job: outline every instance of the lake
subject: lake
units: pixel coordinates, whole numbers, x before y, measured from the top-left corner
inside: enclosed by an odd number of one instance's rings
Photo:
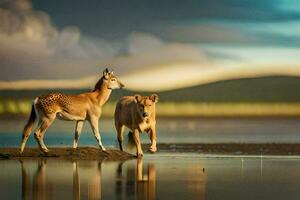
[[[300,161],[299,156],[256,156],[222,155],[169,152],[159,152],[155,154],[145,154],[144,160],[131,160],[123,162],[72,161],[48,159],[30,160],[0,160],[0,190],[2,199],[142,199],[226,199],[230,200],[239,199],[249,200],[256,199],[299,199],[300,193]],[[282,143],[300,143],[300,119],[294,118],[248,118],[235,119],[231,118],[207,119],[159,119],[157,128],[158,132],[158,142],[165,143]],[[45,142],[51,150],[51,146],[72,146],[74,127],[75,123],[58,121],[47,131]],[[0,147],[18,146],[21,138],[21,132],[26,119],[0,119]],[[100,128],[104,145],[114,149],[118,146],[112,119],[100,119]],[[80,146],[98,146],[87,123],[79,141]],[[35,140],[31,136],[27,146],[36,146]],[[149,142],[147,135],[143,134],[142,138],[144,142]]]
[[[300,118],[212,118],[205,119],[197,118],[188,119],[185,118],[181,119],[157,119],[157,131],[158,143],[300,143]],[[74,134],[75,123],[56,120],[54,124],[49,128],[45,135],[45,144],[50,146],[72,146]],[[0,147],[14,147],[18,146],[21,140],[22,130],[27,118],[14,120],[6,119],[0,119]],[[113,123],[113,119],[100,119],[99,128],[105,146],[113,147],[117,146],[116,132]],[[79,145],[91,145],[98,146],[95,140],[88,123],[85,123],[81,136],[79,140]],[[28,141],[28,146],[37,146],[32,134]],[[146,134],[142,134],[142,138],[143,142],[150,142]]]
[[[101,199],[191,199],[227,199],[231,200],[238,199],[250,200],[255,199],[299,199],[300,193],[300,159],[280,157],[236,157],[218,158],[201,156],[196,154],[181,154],[171,153],[161,154],[152,155],[147,154],[143,160],[131,160],[123,162],[69,161],[45,159],[35,160],[0,160],[0,190],[2,199]]]

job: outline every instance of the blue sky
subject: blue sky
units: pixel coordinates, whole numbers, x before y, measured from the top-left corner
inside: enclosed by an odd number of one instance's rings
[[[130,88],[152,90],[151,85],[139,84],[145,80],[150,80],[155,76],[161,89],[173,89],[159,80],[167,80],[167,84],[173,80],[177,80],[177,72],[186,70],[186,76],[181,83],[173,82],[174,87],[182,87],[209,82],[234,78],[273,75],[300,75],[300,48],[300,2],[295,0],[232,0],[178,1],[174,0],[166,1],[157,0],[107,1],[91,0],[87,1],[55,0],[48,1],[32,0],[15,0],[11,1],[1,0],[0,5],[1,26],[0,31],[0,48],[2,72],[0,77],[2,81],[29,80],[33,79],[50,80],[56,79],[65,80],[91,77],[105,66],[112,66],[129,84]],[[10,87],[15,83],[9,82]],[[193,71],[193,76],[188,73]]]

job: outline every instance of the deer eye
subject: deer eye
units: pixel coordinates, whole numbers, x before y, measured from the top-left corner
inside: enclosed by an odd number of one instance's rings
[[[111,79],[112,82],[116,81],[116,79],[112,78],[114,79]]]

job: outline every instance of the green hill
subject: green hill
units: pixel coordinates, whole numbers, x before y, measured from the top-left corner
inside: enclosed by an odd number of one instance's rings
[[[300,102],[300,77],[284,77],[272,77],[252,78],[232,80],[223,81],[202,85],[186,88],[163,92],[159,92],[160,101],[171,102],[173,101],[178,102],[187,102],[185,101],[194,102],[263,102]],[[116,99],[123,95],[133,94],[139,92],[131,91],[124,91],[114,93],[112,99]],[[147,92],[142,94],[148,94]]]
[[[300,102],[300,77],[277,76],[279,77],[273,77],[249,78],[243,79],[222,81],[193,87],[174,90],[171,91],[159,92],[160,100],[162,102]],[[31,90],[25,91],[0,91],[0,98],[32,98],[41,94],[50,92],[50,90]],[[115,101],[125,95],[130,95],[138,93],[147,95],[148,93],[135,91],[119,90],[112,93],[111,101]],[[69,93],[79,93],[87,90],[59,90],[60,92]]]
[[[160,95],[161,99],[165,101],[194,101],[215,102],[300,102],[300,77],[264,77],[262,78],[251,78],[235,80],[222,81],[214,83],[203,85],[171,91],[163,92]]]

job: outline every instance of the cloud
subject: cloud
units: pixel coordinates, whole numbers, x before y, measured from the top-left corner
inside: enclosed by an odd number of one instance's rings
[[[191,76],[194,78],[187,76],[197,71],[201,73],[202,70],[212,66],[204,54],[197,48],[190,45],[179,43],[167,43],[162,41],[158,38],[150,34],[142,33],[132,33],[127,39],[125,48],[127,53],[122,56],[115,56],[100,63],[113,67],[117,74],[121,76],[122,81],[126,82],[127,89],[140,89],[144,86],[144,90],[161,90],[171,88],[175,88],[179,85],[177,84],[170,85],[165,82],[173,78],[171,74],[181,74],[180,71],[185,71],[184,80],[188,78],[194,79],[195,75]],[[5,81],[0,82],[0,89],[17,89],[52,88],[85,88],[92,87],[99,75],[92,76],[82,75],[83,78],[77,79],[72,78],[66,81],[66,73],[64,79],[52,81],[50,80],[35,80]],[[69,66],[80,65],[93,64],[95,61],[91,59],[87,61],[77,61],[74,63],[57,63],[57,67],[62,71],[65,69],[69,69]],[[162,82],[157,80],[165,80],[164,84],[161,84],[158,89],[156,85]],[[178,80],[176,75],[171,82]],[[151,82],[151,77],[156,83]],[[144,81],[140,82],[140,80],[144,78]],[[68,75],[72,74],[71,70]]]
[[[12,1],[1,1],[0,6],[0,54],[2,58],[0,61],[2,72],[0,75],[0,80],[39,79],[54,79],[77,78],[90,75],[100,71],[100,66],[112,66],[122,74],[164,63],[173,63],[186,61],[205,60],[203,53],[198,49],[190,45],[175,43],[167,43],[162,41],[157,37],[151,34],[135,32],[130,34],[127,38],[116,47],[112,42],[108,42],[102,39],[89,37],[81,35],[80,30],[76,27],[66,27],[59,30],[52,24],[50,18],[46,13],[39,11],[33,9],[30,1],[26,0],[14,0]]]
[[[257,37],[253,38],[246,34],[251,28],[253,32],[261,33],[260,28],[246,27],[250,23],[244,25],[232,23],[213,23],[209,24],[201,23],[165,27],[156,35],[143,32],[133,32],[118,42],[109,42],[99,38],[92,38],[81,34],[78,27],[66,27],[59,29],[54,26],[46,13],[34,10],[29,0],[0,1],[0,52],[1,60],[0,89],[26,89],[49,88],[91,88],[101,74],[104,66],[111,66],[130,90],[155,91],[168,90],[234,78],[284,74],[293,75],[300,74],[297,57],[299,53],[297,49],[283,49],[272,47],[265,49],[255,45],[251,50],[247,47],[241,48],[240,44],[258,44]],[[163,35],[167,35],[174,40],[162,40]],[[199,41],[208,43],[203,46],[192,43]],[[236,44],[231,47],[227,44]],[[180,38],[188,38],[181,41]]]
[[[132,55],[136,55],[147,52],[155,50],[163,45],[163,42],[158,38],[150,34],[140,33],[133,33],[128,37],[127,42],[128,45],[127,50],[128,54]]]
[[[153,35],[145,33],[133,33],[128,37],[127,50],[127,54],[113,58],[113,59],[108,62],[117,69],[123,74],[137,73],[139,71],[143,71],[148,68],[152,69],[156,67],[160,67],[166,64],[190,62],[195,62],[199,63],[199,68],[201,68],[201,63],[207,63],[208,61],[205,56],[200,49],[188,44],[163,42],[158,38]]]
[[[155,28],[153,32],[154,32],[159,36],[167,40],[193,44],[194,43],[206,43],[241,44],[252,43],[257,40],[246,31],[239,29],[239,27],[233,26],[236,22],[230,22],[233,24],[229,24],[225,21],[205,20],[197,20],[193,21],[189,20],[187,21],[179,21],[176,23],[174,23],[159,25]]]
[[[4,80],[9,78],[16,79],[27,79],[33,77],[32,73],[36,73],[42,78],[52,78],[60,74],[60,68],[56,67],[63,63],[73,63],[80,60],[81,65],[75,65],[69,68],[75,76],[79,76],[88,66],[82,65],[82,61],[89,61],[94,60],[93,64],[102,59],[106,59],[112,57],[116,53],[108,42],[101,40],[91,39],[87,37],[82,37],[78,28],[74,27],[66,27],[60,30],[53,26],[49,17],[46,13],[34,10],[30,1],[26,0],[2,0],[0,3],[0,47],[1,59],[0,64],[3,71],[0,76],[0,79]],[[91,73],[91,70],[86,71]]]
[[[168,43],[164,42],[157,37],[151,34],[135,32],[131,34],[117,47],[103,39],[86,37],[81,35],[80,30],[76,27],[66,27],[59,30],[53,25],[49,17],[46,13],[39,11],[33,9],[30,1],[26,0],[0,1],[0,52],[1,58],[0,63],[2,72],[0,76],[2,88],[16,88],[25,87],[29,88],[38,87],[63,87],[59,81],[54,84],[47,82],[38,82],[40,85],[31,85],[38,83],[30,81],[33,79],[42,80],[54,80],[77,79],[83,77],[88,77],[98,71],[101,75],[100,66],[113,66],[116,71],[121,75],[125,76],[130,73],[136,73],[142,71],[147,68],[153,68],[180,62],[180,63],[189,62],[206,63],[207,61],[204,54],[198,49],[190,45],[178,43]],[[86,82],[83,85],[75,83],[75,87],[86,87]],[[7,81],[22,80],[26,81],[12,82]],[[66,84],[69,88],[71,84]]]
[[[276,6],[277,10],[282,11],[286,13],[288,13],[299,14],[300,12],[300,7],[299,9],[300,4],[298,0],[278,0],[276,3],[275,8]]]

